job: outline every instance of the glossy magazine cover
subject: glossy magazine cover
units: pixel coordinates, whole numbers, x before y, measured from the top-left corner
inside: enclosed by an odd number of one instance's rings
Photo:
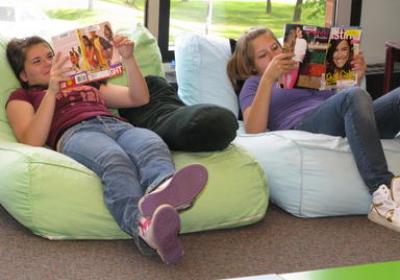
[[[69,31],[53,37],[52,38],[55,53],[61,52],[63,57],[69,57],[66,67],[70,67],[73,69],[67,75],[71,77],[61,84],[61,88],[67,88],[95,81],[109,78],[123,73],[123,68],[121,58],[118,53],[113,44],[113,34],[111,26],[109,22],[101,23]]]

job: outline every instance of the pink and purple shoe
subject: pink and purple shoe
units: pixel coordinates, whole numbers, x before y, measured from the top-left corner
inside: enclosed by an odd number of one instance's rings
[[[165,264],[170,264],[177,262],[184,254],[182,245],[178,238],[178,236],[180,229],[180,219],[176,209],[169,205],[164,204],[156,208],[151,218],[146,218],[142,217],[139,221],[139,236],[152,248],[157,251],[158,254]]]
[[[208,178],[208,173],[205,167],[199,164],[191,164],[179,170],[172,176],[151,192],[142,197],[138,205],[141,214],[145,217],[151,217],[156,209],[161,205],[166,204],[170,205],[177,210],[181,210],[190,207],[193,201],[196,197],[203,189],[207,182]]]

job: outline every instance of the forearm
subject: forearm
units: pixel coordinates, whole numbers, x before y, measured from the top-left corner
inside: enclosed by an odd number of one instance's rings
[[[245,120],[245,129],[247,133],[260,133],[266,131],[269,117],[269,109],[272,91],[273,82],[268,79],[264,78],[260,82],[257,91],[256,95],[251,106],[246,113]]]
[[[146,82],[134,56],[131,57],[127,59],[126,58],[123,62],[127,72],[128,78],[128,83],[129,95],[133,102],[137,105],[143,105],[149,102],[149,93],[148,88]]]
[[[49,133],[53,118],[55,107],[55,94],[47,92],[41,103],[24,132],[18,140],[22,143],[31,145],[36,146],[42,146],[46,143]]]

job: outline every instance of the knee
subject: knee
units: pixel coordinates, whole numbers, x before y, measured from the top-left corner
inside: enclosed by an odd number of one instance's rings
[[[194,151],[206,151],[221,150],[227,147],[231,141],[235,138],[238,127],[238,123],[235,116],[232,112],[225,108],[213,105],[202,104],[202,106],[193,106],[187,110],[192,110],[191,118],[188,119],[187,124],[182,130],[182,134],[184,134],[185,143],[182,143],[185,150]]]
[[[394,89],[387,94],[392,94],[392,93],[398,96],[400,96],[400,87],[398,87]]]
[[[363,108],[368,107],[372,107],[372,98],[370,94],[362,88],[360,87],[353,87],[344,91],[344,96],[345,102],[348,108],[351,107],[359,107]],[[341,94],[343,93],[338,93]]]
[[[128,156],[125,152],[120,149],[104,149],[102,152],[100,157],[96,160],[97,164],[97,169],[100,170],[100,174],[117,170],[121,171],[124,168],[131,168],[131,162]]]
[[[167,145],[158,134],[157,134],[151,130],[144,128],[140,128],[136,127],[135,129],[136,129],[134,138],[131,139],[134,141],[138,141],[142,147],[140,148],[142,149],[146,149],[146,147],[151,147],[151,149],[158,150],[163,149],[168,150],[168,146]]]
[[[386,94],[381,97],[385,98],[391,98],[392,102],[398,106],[400,107],[400,87],[397,88]]]

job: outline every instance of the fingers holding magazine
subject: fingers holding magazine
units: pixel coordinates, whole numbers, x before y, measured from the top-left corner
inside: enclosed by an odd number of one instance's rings
[[[127,37],[119,34],[116,34],[114,38],[114,44],[116,48],[117,48],[119,53],[123,59],[128,59],[132,57],[133,55],[134,46],[134,42]]]
[[[62,57],[62,55],[59,51],[55,56],[52,61],[50,72],[49,88],[47,89],[51,92],[55,94],[60,91],[60,83],[65,81],[70,77],[66,74],[72,70],[72,67],[66,67],[66,63],[69,59],[69,57],[65,56],[66,57]]]
[[[268,76],[274,81],[278,80],[281,76],[285,74],[298,67],[298,63],[294,60],[293,59],[293,54],[291,53],[283,53],[276,55],[271,61],[264,73],[264,75]]]
[[[352,68],[356,73],[358,85],[363,78],[364,78],[367,67],[364,56],[362,51],[359,51],[359,53],[355,55],[354,56],[352,62],[351,61]]]

